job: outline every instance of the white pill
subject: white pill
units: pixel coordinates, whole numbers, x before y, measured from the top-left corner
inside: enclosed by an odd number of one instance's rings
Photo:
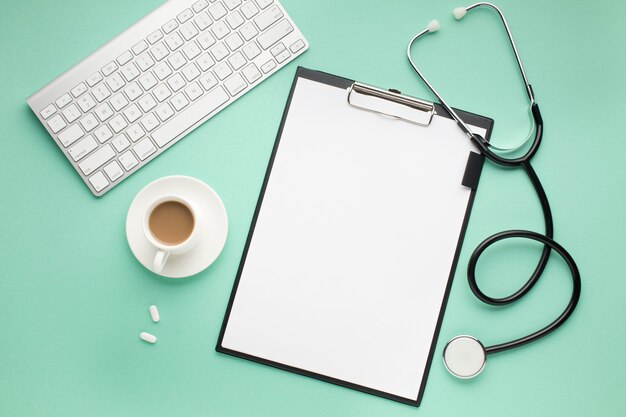
[[[157,308],[156,305],[151,305],[149,308],[149,312],[154,323],[159,322],[160,318],[160,316]]]
[[[140,334],[140,338],[145,341],[151,343],[156,343],[157,339],[157,337],[149,333],[145,332],[141,332]]]

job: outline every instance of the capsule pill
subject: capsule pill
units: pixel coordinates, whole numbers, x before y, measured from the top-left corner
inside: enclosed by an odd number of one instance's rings
[[[152,305],[149,307],[149,311],[153,322],[159,322],[160,318],[160,316],[157,308],[156,305]]]
[[[140,334],[140,338],[145,341],[149,343],[156,343],[157,339],[157,337],[149,333],[145,332],[141,332]]]

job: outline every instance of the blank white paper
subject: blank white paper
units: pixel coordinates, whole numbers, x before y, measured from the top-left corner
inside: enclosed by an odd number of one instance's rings
[[[435,116],[428,128],[351,107],[347,102],[347,90],[300,78],[297,83],[223,339],[222,347],[413,400],[417,399],[471,192],[461,184],[469,152],[476,149],[451,119]]]

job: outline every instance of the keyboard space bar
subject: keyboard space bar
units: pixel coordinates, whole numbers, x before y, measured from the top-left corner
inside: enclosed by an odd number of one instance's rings
[[[175,138],[186,131],[193,125],[211,113],[223,104],[228,101],[229,97],[222,87],[219,86],[168,121],[165,125],[152,133],[152,137],[159,147],[163,147]]]

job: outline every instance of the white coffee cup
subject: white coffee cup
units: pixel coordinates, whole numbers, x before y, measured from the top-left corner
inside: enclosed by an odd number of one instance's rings
[[[190,200],[181,196],[173,194],[159,196],[149,205],[144,216],[143,227],[143,232],[146,238],[157,250],[152,265],[152,271],[159,274],[163,269],[170,255],[179,255],[187,252],[193,248],[198,240],[198,225],[200,220],[198,211]],[[186,206],[193,218],[193,226],[190,234],[182,241],[175,244],[169,244],[157,238],[154,234],[150,227],[150,218],[155,208],[167,202],[176,202]]]

